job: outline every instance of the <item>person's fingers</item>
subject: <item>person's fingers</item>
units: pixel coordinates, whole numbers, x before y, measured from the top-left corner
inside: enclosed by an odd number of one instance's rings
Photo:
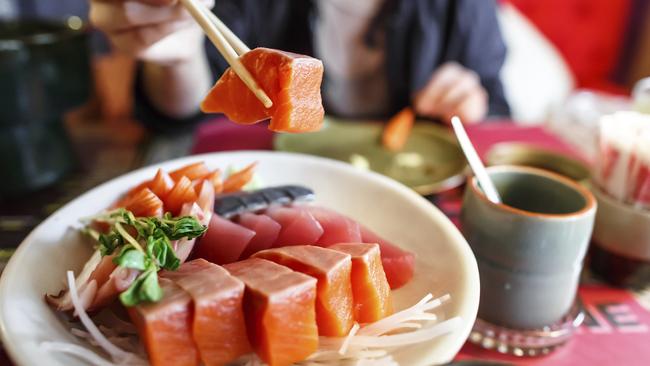
[[[92,24],[99,29],[108,33],[118,31],[129,29],[135,27],[174,21],[175,20],[184,20],[192,18],[189,14],[178,1],[166,2],[161,1],[154,5],[136,1],[117,1],[91,0],[90,5],[89,17]],[[215,4],[213,0],[204,0],[202,1],[207,7],[211,7]]]
[[[162,63],[175,62],[181,60],[185,60],[198,57],[203,48],[202,40],[204,36],[202,31],[199,26],[187,27],[167,36],[151,46],[141,51],[138,56],[140,60],[151,61]],[[170,49],[175,52],[169,52]]]
[[[474,72],[470,70],[464,70],[442,95],[438,98],[437,106],[438,112],[445,115],[449,110],[454,108],[471,94],[476,91],[482,88],[478,75]]]
[[[93,1],[109,3],[123,3],[128,1],[129,2],[138,2],[150,5],[159,6],[167,6],[172,5],[178,2],[178,0],[91,0]]]
[[[90,8],[90,20],[93,25],[99,29],[107,33],[116,32],[136,27],[184,19],[188,19],[189,15],[180,5],[164,6],[155,6],[133,2],[125,2],[121,3],[115,2],[104,2],[92,1]]]
[[[486,91],[482,88],[474,91],[461,100],[454,106],[445,112],[444,117],[445,121],[449,123],[453,116],[457,116],[466,124],[470,124],[479,122],[484,119],[487,113],[488,95]]]
[[[436,70],[427,84],[421,91],[417,93],[414,99],[414,106],[417,112],[421,114],[428,115],[436,114],[439,100],[454,83],[455,81],[463,71],[462,67],[456,63],[446,63]]]
[[[186,28],[196,27],[191,19],[183,21],[174,21],[132,28],[124,31],[112,33],[109,38],[112,44],[121,51],[135,56],[139,56],[150,47],[159,41],[176,32],[181,31]]]

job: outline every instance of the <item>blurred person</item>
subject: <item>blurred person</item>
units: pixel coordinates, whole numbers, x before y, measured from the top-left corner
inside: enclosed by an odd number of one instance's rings
[[[85,16],[88,12],[88,2],[83,0],[59,0],[55,1],[47,0],[0,0],[0,19],[33,18],[58,19],[64,19],[72,15],[79,16]]]
[[[477,122],[489,115],[508,115],[509,111],[499,76],[506,52],[497,23],[495,0],[367,0],[361,1],[327,0],[218,0],[201,0],[251,48],[261,46],[307,54],[322,59],[325,67],[323,86],[323,100],[328,113],[351,118],[384,118],[411,104],[419,115],[448,121],[453,115],[458,115],[466,122]],[[90,0],[90,21],[105,33],[115,48],[141,60],[136,86],[145,119],[190,119],[199,113],[199,104],[215,80],[228,66],[213,46],[207,43],[201,29],[176,0]]]

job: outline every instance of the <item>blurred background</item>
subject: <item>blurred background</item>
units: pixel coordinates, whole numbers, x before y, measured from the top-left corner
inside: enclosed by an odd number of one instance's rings
[[[134,83],[137,66],[133,59],[112,51],[108,42],[100,33],[87,26],[88,4],[85,0],[60,0],[55,2],[42,0],[0,0],[0,17],[4,24],[0,36],[0,89],[3,95],[0,116],[0,151],[5,159],[0,165],[1,174],[7,178],[0,189],[0,245],[14,246],[34,224],[65,202],[93,186],[137,167],[192,153],[248,148],[271,149],[273,136],[262,127],[232,131],[207,118],[190,123],[153,129],[138,121],[134,99]],[[498,2],[498,20],[508,51],[501,77],[511,110],[508,122],[516,125],[539,126],[554,132],[588,159],[594,157],[598,116],[612,112],[633,108],[632,89],[639,80],[650,75],[650,0],[503,0]],[[48,19],[67,29],[61,39],[20,42],[21,37],[33,36],[43,30],[29,29],[28,18]],[[23,48],[41,42],[50,46],[31,53],[30,60],[24,57],[27,53]],[[63,90],[51,86],[67,85]]]

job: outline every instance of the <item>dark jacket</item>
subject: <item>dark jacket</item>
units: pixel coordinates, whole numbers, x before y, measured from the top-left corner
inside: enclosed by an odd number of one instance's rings
[[[366,41],[372,45],[378,30],[385,30],[388,84],[390,93],[391,111],[395,112],[409,104],[413,94],[426,85],[436,68],[446,61],[455,61],[476,72],[480,77],[482,84],[489,94],[489,115],[509,115],[509,109],[499,77],[499,73],[504,61],[506,51],[496,18],[496,5],[494,0],[387,0],[381,10],[368,29]],[[306,54],[313,54],[312,21],[316,15],[316,2],[325,0],[218,0],[213,11],[251,48],[261,46],[286,50]],[[208,55],[216,79],[226,68],[227,64],[212,45],[207,44]]]

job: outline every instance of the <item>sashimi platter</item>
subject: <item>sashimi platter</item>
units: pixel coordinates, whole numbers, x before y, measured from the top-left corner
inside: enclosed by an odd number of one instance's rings
[[[266,152],[239,152],[193,156],[141,169],[96,187],[54,213],[25,239],[5,270],[0,288],[0,317],[4,345],[18,365],[34,365],[427,365],[451,361],[466,339],[476,316],[479,294],[478,270],[472,252],[454,225],[431,204],[406,187],[387,178],[326,159],[293,154]]]

